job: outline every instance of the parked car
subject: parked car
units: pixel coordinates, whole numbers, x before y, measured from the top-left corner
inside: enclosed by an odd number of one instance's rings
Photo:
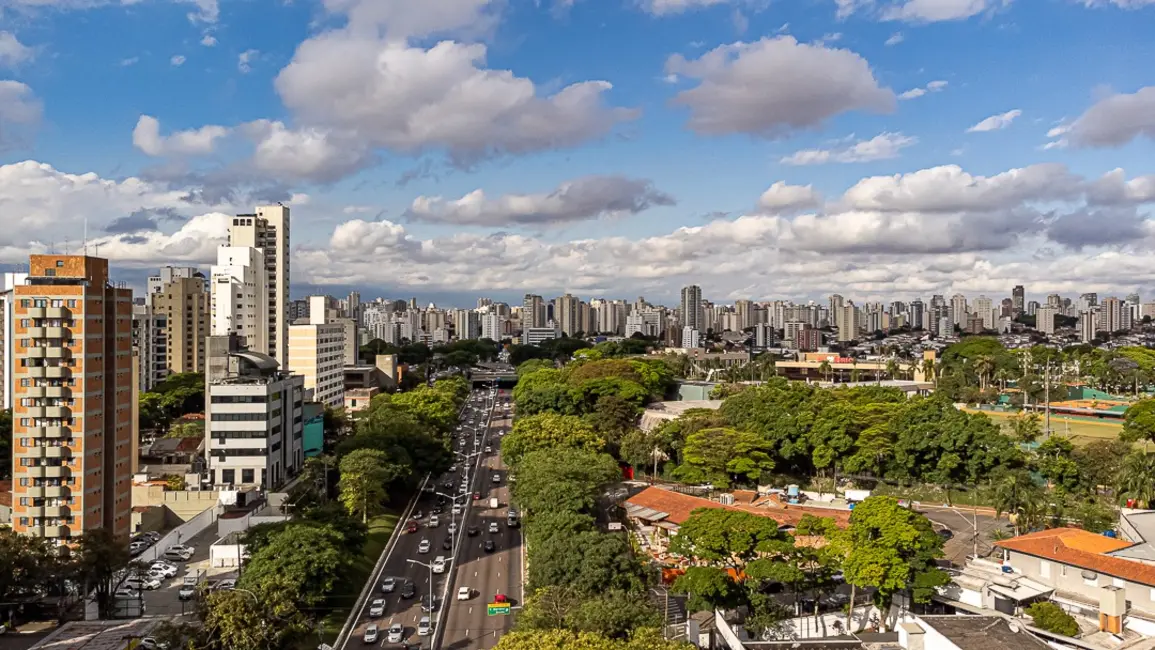
[[[147,650],[164,650],[168,648],[168,644],[158,640],[154,637],[149,636],[141,638],[137,646],[138,649]]]
[[[175,577],[179,569],[175,565],[165,562],[154,562],[149,568],[148,572],[151,574],[156,574],[168,578]]]
[[[177,544],[168,548],[169,551],[175,551],[190,556],[195,553],[195,548],[190,546]]]
[[[136,599],[140,597],[139,591],[126,587],[122,587],[115,590],[114,596],[117,598]]]
[[[216,586],[216,590],[221,591],[228,591],[232,590],[236,588],[236,580],[232,579],[225,579],[218,582]]]
[[[369,610],[369,617],[376,618],[383,616],[385,611],[386,605],[385,599],[378,598],[372,601]]]

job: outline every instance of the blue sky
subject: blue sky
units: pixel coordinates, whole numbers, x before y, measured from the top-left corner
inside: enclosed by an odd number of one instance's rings
[[[817,298],[834,290],[864,300],[956,292],[1001,296],[1021,282],[1037,293],[1155,291],[1149,211],[1155,200],[1155,70],[1155,0],[506,0],[125,0],[0,0],[0,220],[0,263],[17,264],[30,252],[76,247],[87,219],[89,235],[132,281],[162,263],[211,265],[228,215],[268,200],[292,201],[297,286],[385,295],[446,296],[463,304],[470,295],[576,292],[586,296],[673,296],[682,283],[698,282],[711,298]]]

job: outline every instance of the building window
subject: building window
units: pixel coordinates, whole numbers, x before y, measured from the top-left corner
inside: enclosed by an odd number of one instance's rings
[[[63,268],[65,264],[63,260],[57,260],[56,263],[56,267],[59,268]]]
[[[223,484],[235,484],[235,469],[224,469],[221,474]]]
[[[254,482],[255,478],[255,473],[253,469],[242,469],[242,484],[250,484]]]

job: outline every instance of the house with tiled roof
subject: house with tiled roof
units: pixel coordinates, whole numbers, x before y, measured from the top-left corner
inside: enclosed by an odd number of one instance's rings
[[[996,542],[995,546],[1002,550],[1004,571],[1023,576],[1054,590],[1052,599],[1081,609],[1086,613],[1101,613],[1112,602],[1122,602],[1127,614],[1137,619],[1136,625],[1144,624],[1155,632],[1155,563],[1127,556],[1128,549],[1138,550],[1144,542],[1111,537],[1074,528],[1058,528],[1035,532]]]

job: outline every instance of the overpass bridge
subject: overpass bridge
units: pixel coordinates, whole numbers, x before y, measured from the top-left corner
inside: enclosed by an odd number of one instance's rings
[[[478,368],[470,371],[467,376],[472,385],[491,384],[508,388],[515,386],[518,380],[518,376],[514,370],[501,370],[489,368]]]

